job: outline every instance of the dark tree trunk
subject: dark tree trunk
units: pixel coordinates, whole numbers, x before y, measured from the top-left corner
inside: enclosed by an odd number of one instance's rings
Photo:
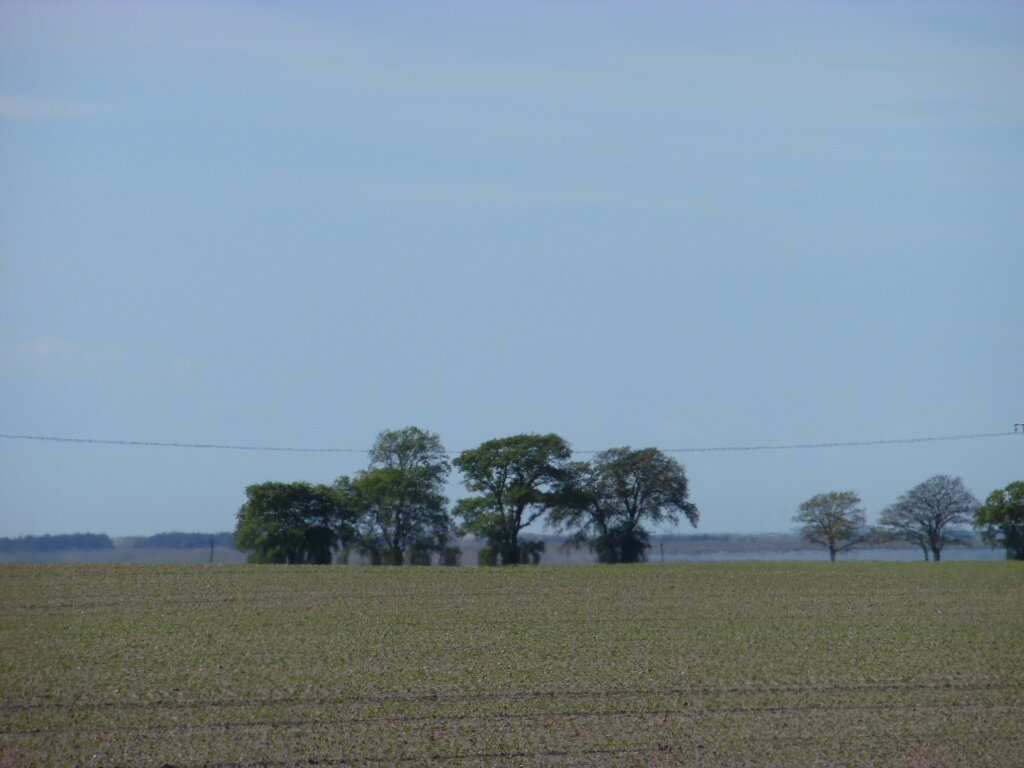
[[[521,553],[518,544],[518,536],[510,541],[502,542],[499,548],[501,565],[516,565],[520,564]]]

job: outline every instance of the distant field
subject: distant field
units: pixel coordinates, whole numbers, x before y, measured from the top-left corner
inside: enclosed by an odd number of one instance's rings
[[[652,546],[648,553],[650,562],[704,562],[750,560],[827,560],[827,551],[823,546],[811,544],[799,536],[790,534],[683,534],[652,537]],[[114,547],[98,549],[68,549],[37,551],[0,551],[0,563],[128,563],[151,564],[207,564],[212,556],[208,545],[193,547],[141,547],[136,545],[137,537],[113,538]],[[921,550],[904,542],[893,542],[887,545],[855,550],[840,554],[840,560],[921,561]],[[586,548],[564,548],[564,537],[543,536],[546,546],[541,565],[558,565],[595,563],[595,555]],[[943,559],[954,560],[1004,559],[1004,551],[987,547],[976,535],[966,539],[966,546],[947,547],[943,553]],[[246,555],[229,546],[217,545],[213,553],[213,562],[219,564],[242,564]],[[475,567],[480,543],[468,537],[457,542],[462,552],[461,565]],[[350,561],[354,564],[369,564],[365,559],[353,554]],[[221,537],[231,534],[204,534]]]
[[[80,549],[73,549],[44,552],[14,553],[0,553],[0,563],[125,563],[148,564],[208,564],[210,559],[210,551],[209,547],[185,548],[143,548],[117,543],[113,548],[84,550]],[[214,552],[214,564],[243,564],[246,559],[244,554],[232,548],[217,546]]]
[[[452,766],[1024,766],[1024,563],[998,562],[930,563],[750,563],[485,569],[167,565],[0,565],[0,760],[4,766],[377,766],[398,764]]]

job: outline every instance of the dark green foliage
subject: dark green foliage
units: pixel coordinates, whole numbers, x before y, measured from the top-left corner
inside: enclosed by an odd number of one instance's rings
[[[630,530],[626,526],[612,527],[604,533],[595,536],[587,542],[597,557],[598,562],[609,564],[620,563],[642,562],[646,560],[646,551],[650,548],[648,532],[641,527]],[[583,543],[577,536],[574,541]]]
[[[401,565],[405,563],[429,566],[432,553],[441,553],[448,547],[454,533],[443,490],[450,468],[443,446],[438,436],[415,427],[382,432],[370,453],[370,467],[352,479],[340,477],[335,486],[358,515],[358,535],[353,545],[375,564]]]
[[[418,544],[411,547],[408,551],[408,563],[412,565],[427,566],[431,565],[432,559],[432,548],[423,544]]]
[[[682,465],[656,448],[635,450],[623,447],[600,452],[592,461],[573,464],[558,497],[558,503],[550,516],[550,525],[571,535],[570,544],[588,544],[601,563],[631,563],[645,560],[650,536],[643,524],[677,524],[682,515],[695,527],[699,518],[697,507],[689,502],[688,482]]]
[[[462,519],[464,530],[487,542],[486,552],[480,555],[481,564],[513,565],[527,562],[538,563],[543,549],[543,542],[525,542],[520,537],[521,531],[539,518],[556,503],[560,491],[568,477],[567,468],[572,454],[568,443],[558,435],[523,434],[485,442],[475,449],[465,451],[452,462],[463,474],[466,489],[479,495],[459,501],[454,513]]]
[[[519,563],[537,565],[540,563],[542,553],[545,551],[546,545],[544,541],[534,540],[526,540],[520,539],[518,548],[519,552]]]
[[[28,536],[13,538],[0,538],[0,552],[12,553],[47,552],[74,549],[112,549],[115,545],[108,535],[104,534],[82,533],[34,536]]]
[[[978,505],[977,499],[965,488],[961,479],[943,475],[937,475],[927,480],[900,496],[897,502],[884,510],[879,519],[880,529],[890,537],[902,539],[920,546],[927,561],[930,554],[936,562],[941,559],[941,551],[945,545],[962,543],[967,537],[966,533],[951,526],[969,523]]]
[[[486,546],[479,548],[477,555],[477,562],[479,566],[496,566],[499,564],[498,559],[498,554],[497,550],[491,547]]]
[[[1016,481],[1008,485],[1005,489],[993,491],[986,500],[985,504],[976,510],[973,521],[974,527],[981,530],[982,539],[991,546],[1006,548],[1007,559],[1024,560],[1024,481]]]
[[[333,553],[351,534],[351,513],[344,500],[334,488],[301,482],[285,483],[269,482],[250,486],[246,490],[248,501],[239,509],[235,540],[238,550],[250,552],[249,561],[254,563],[327,564],[332,562]]]
[[[439,564],[443,566],[460,566],[461,550],[455,546],[447,546],[440,552]]]
[[[249,501],[240,509],[236,540],[240,549],[251,551],[251,562],[331,562],[334,551],[339,550],[339,561],[347,563],[352,551],[367,557],[372,565],[430,564],[435,553],[443,563],[458,563],[458,549],[451,545],[455,529],[446,510],[447,500],[442,492],[451,467],[438,437],[413,426],[401,430],[381,432],[370,454],[370,467],[353,478],[340,476],[333,486],[312,486],[306,483],[268,483],[248,488]]]
[[[830,561],[835,561],[837,553],[848,550],[868,541],[869,537],[865,511],[858,506],[861,500],[857,494],[851,491],[839,492],[834,491],[815,495],[801,504],[798,512],[792,520],[801,525],[800,532],[803,537],[812,543],[824,545],[828,548]]]
[[[484,546],[479,549],[477,555],[477,563],[481,566],[490,566],[523,564],[538,565],[546,546],[544,541],[519,538],[515,554],[509,550],[491,546]],[[518,557],[518,560],[512,560],[511,557]]]

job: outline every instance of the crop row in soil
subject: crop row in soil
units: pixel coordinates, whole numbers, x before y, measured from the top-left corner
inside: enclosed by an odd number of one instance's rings
[[[739,564],[489,569],[197,566],[0,566],[0,766],[263,766],[416,764],[466,766],[783,766],[1024,766],[1024,568],[1013,562],[923,564]]]

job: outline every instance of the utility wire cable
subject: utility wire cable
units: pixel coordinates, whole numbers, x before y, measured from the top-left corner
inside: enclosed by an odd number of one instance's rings
[[[1,439],[44,441],[64,443],[76,443],[125,446],[136,447],[158,447],[252,451],[301,452],[312,453],[368,453],[365,449],[258,446],[171,442],[124,440],[25,435],[0,434]]]
[[[0,433],[0,439],[65,443],[112,445],[134,447],[152,447],[277,452],[314,453],[368,453],[369,449],[263,446],[203,443],[165,442],[11,434]],[[776,451],[855,447],[982,439],[1011,436],[1014,432],[987,433],[860,441],[840,441],[816,443],[781,444],[709,447],[689,447],[660,449],[665,453],[698,453]],[[574,454],[597,454],[599,450],[574,450]],[[448,452],[449,456],[459,452]]]
[[[993,438],[1009,436],[1012,432],[998,432],[963,435],[954,435],[912,438],[887,439],[864,441],[855,441],[774,445],[737,446],[721,447],[697,448],[662,449],[665,453],[676,452],[709,452],[786,450],[832,448],[922,443],[931,442]]]

